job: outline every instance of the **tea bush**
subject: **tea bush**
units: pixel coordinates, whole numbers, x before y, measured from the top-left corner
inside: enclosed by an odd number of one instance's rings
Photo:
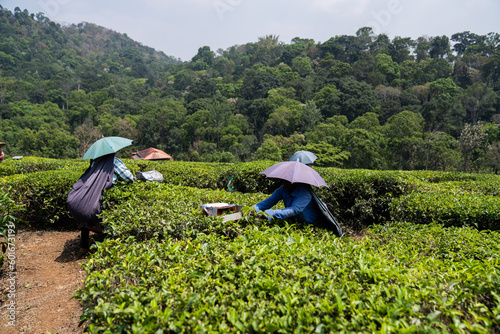
[[[200,206],[205,203],[224,202],[250,206],[267,197],[277,184],[258,174],[274,162],[226,164],[171,162],[150,162],[124,159],[132,172],[156,169],[164,175],[164,183],[138,182],[116,186],[105,192],[101,218],[109,238],[95,247],[96,252],[84,265],[87,272],[86,284],[76,295],[86,307],[82,318],[91,333],[234,332],[420,332],[492,333],[500,331],[500,277],[498,232],[482,231],[499,229],[499,202],[500,176],[453,173],[350,170],[315,168],[331,188],[316,189],[347,230],[364,228],[364,237],[348,236],[338,239],[333,233],[304,224],[293,225],[282,221],[269,222],[246,215],[241,220],[224,222],[220,218],[204,216]],[[0,200],[14,209],[24,204],[26,211],[9,210],[10,219],[25,219],[37,228],[57,225],[77,228],[66,209],[66,200],[71,187],[88,167],[88,161],[62,161],[58,163],[34,158],[0,170],[0,191],[7,196]],[[224,191],[232,175],[237,192]],[[406,220],[413,223],[393,223]]]
[[[390,215],[389,206],[393,199],[398,197],[421,186],[421,184],[411,177],[411,175],[403,172],[385,171],[357,170],[343,170],[330,168],[318,169],[330,188],[321,188],[317,192],[323,200],[331,206],[331,211],[348,225],[356,229],[361,229],[368,225],[390,221]]]
[[[42,171],[54,170],[63,169],[71,169],[78,165],[84,165],[87,167],[89,163],[88,161],[76,160],[71,160],[67,159],[65,160],[44,158],[34,157],[25,157],[19,160],[13,159],[7,159],[0,163],[0,177],[18,174],[24,174],[37,172]]]
[[[10,188],[13,196],[18,204],[23,204],[27,210],[21,212],[21,218],[28,222],[33,226],[41,227],[56,223],[60,227],[76,228],[75,223],[71,220],[66,205],[67,196],[72,186],[82,174],[85,168],[80,169],[54,170],[24,174],[18,174],[0,178],[0,190],[5,192],[5,189]]]
[[[420,215],[413,201],[420,197],[423,204],[427,193],[444,194],[451,196],[460,195],[460,201],[470,202],[473,206],[475,200],[482,200],[482,196],[497,196],[500,188],[500,176],[481,174],[449,173],[420,171],[411,172],[395,171],[345,170],[333,168],[315,168],[328,184],[330,188],[315,189],[345,229],[360,230],[373,224],[382,224],[392,220],[413,219],[426,223],[431,221],[441,221],[447,225],[456,224],[453,220],[461,220],[468,215],[459,205],[452,205],[429,198],[432,215],[425,214],[425,207]],[[88,166],[88,161],[74,160],[63,161],[56,163],[52,159],[31,158],[23,162],[29,166],[49,166],[60,169],[0,177],[0,187],[12,187],[14,195],[21,197],[28,210],[23,214],[33,225],[57,222],[64,226],[74,226],[66,209],[66,199],[72,185],[83,173]],[[220,202],[229,178],[233,176],[236,193],[269,194],[278,186],[274,179],[266,179],[260,172],[274,163],[270,161],[230,164],[224,163],[203,163],[150,161],[123,159],[133,173],[155,169],[163,174],[165,183],[169,184],[220,190],[213,202]],[[35,170],[31,167],[22,167],[23,160],[16,161],[17,170],[24,171]],[[488,206],[483,206],[483,210],[496,210],[489,199]],[[494,220],[495,212],[484,213],[490,221]],[[498,228],[498,223],[485,224],[484,228]],[[439,220],[439,212],[446,213],[446,217]],[[154,188],[153,193],[148,201],[154,201]],[[105,206],[109,197],[104,197]],[[465,225],[475,225],[466,221]],[[180,207],[168,210],[181,210]],[[412,200],[413,194],[419,195]],[[234,201],[240,204],[238,197]],[[140,187],[132,191],[140,191]],[[476,216],[475,221],[482,218]]]
[[[95,255],[84,265],[87,275],[85,287],[76,294],[86,308],[81,320],[90,322],[89,333],[197,333],[302,332],[306,333],[351,332],[363,333],[424,332],[491,333],[500,330],[500,298],[497,292],[500,286],[500,278],[498,233],[482,233],[470,228],[445,228],[436,225],[390,224],[368,229],[366,238],[337,238],[328,232],[313,234],[313,229],[290,226],[259,227],[250,225],[236,238],[228,239],[215,234],[200,234],[196,239],[177,241],[170,239],[139,242],[133,237],[108,240],[98,245]]]
[[[488,195],[458,193],[454,194],[438,193],[413,193],[393,200],[391,205],[392,209],[392,220],[404,220],[416,223],[428,224],[433,222],[437,222],[446,226],[471,226],[481,230],[500,230],[500,197]]]
[[[201,204],[220,202],[251,206],[268,196],[261,194],[253,194],[231,193],[221,190],[202,189],[150,182],[135,182],[135,183],[119,187],[115,187],[106,192],[104,209],[101,215],[104,228],[107,233],[119,237],[135,236],[139,239],[162,238],[168,236],[178,239],[193,238],[200,233],[216,233],[230,237],[238,236],[241,229],[240,224],[246,220],[224,223],[219,219],[205,215],[201,208]]]
[[[411,172],[403,171],[345,170],[333,168],[324,168],[314,167],[325,180],[329,188],[322,187],[316,190],[342,224],[358,230],[370,225],[384,223],[392,220],[391,209],[393,200],[413,192],[437,192],[466,194],[471,193],[478,193],[488,195],[498,195],[500,187],[500,177],[495,175],[468,174],[452,172],[418,171]],[[264,161],[246,163],[230,164],[171,162],[147,162],[134,160],[132,164],[136,164],[143,170],[155,169],[164,174],[164,182],[181,185],[186,185],[214,189],[226,189],[229,176],[234,177],[234,186],[239,192],[262,193],[269,194],[277,187],[277,183],[259,173],[276,162]]]
[[[411,174],[399,172],[356,170],[345,170],[330,168],[315,168],[331,188],[322,188],[317,190],[321,198],[327,203],[334,214],[344,220],[346,224],[359,229],[369,224],[386,222],[389,218],[389,205],[391,200],[405,192],[416,188],[418,184],[412,183]],[[164,182],[169,183],[215,189],[226,189],[229,177],[234,177],[234,186],[238,192],[251,193],[259,192],[269,194],[279,185],[275,180],[267,178],[259,173],[277,162],[267,161],[262,161],[247,163],[230,164],[170,162],[154,162],[133,160],[132,163],[139,167],[142,171],[156,169],[164,175]]]
[[[138,171],[142,172],[154,169],[163,174],[165,183],[202,188],[219,189],[225,189],[227,185],[227,181],[230,172],[231,164],[217,163],[187,162],[175,161],[176,162],[165,161],[124,160],[125,163],[134,174]]]

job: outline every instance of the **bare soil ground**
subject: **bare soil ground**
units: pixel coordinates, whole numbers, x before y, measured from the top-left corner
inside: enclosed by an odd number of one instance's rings
[[[19,231],[16,237],[15,259],[16,263],[15,274],[10,273],[6,262],[0,270],[0,333],[6,334],[29,333],[54,333],[64,334],[83,333],[84,326],[78,327],[82,310],[77,299],[71,299],[76,290],[83,285],[85,274],[81,264],[85,259],[78,254],[79,248],[80,236],[78,231],[44,231],[24,229]],[[15,325],[9,324],[11,312],[8,308],[12,299],[15,301]],[[9,289],[15,276],[15,297],[9,299]]]

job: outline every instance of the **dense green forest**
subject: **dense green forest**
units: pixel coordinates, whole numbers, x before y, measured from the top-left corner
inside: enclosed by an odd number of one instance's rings
[[[190,61],[185,62],[131,40],[128,36],[90,23],[62,26],[41,14],[31,14],[18,8],[12,12],[0,6],[0,141],[6,141],[5,156],[29,155],[53,158],[78,158],[100,136],[123,136],[134,140],[134,145],[120,154],[127,155],[132,151],[152,147],[164,150],[178,160],[220,162],[287,159],[296,149],[308,149],[320,156],[316,165],[346,168],[467,171],[497,173],[500,159],[500,33],[480,35],[467,31],[448,36],[396,37],[392,40],[383,34],[375,35],[370,27],[361,27],[354,36],[347,35],[335,36],[323,42],[297,37],[288,44],[271,34],[252,42],[214,51],[203,45]]]

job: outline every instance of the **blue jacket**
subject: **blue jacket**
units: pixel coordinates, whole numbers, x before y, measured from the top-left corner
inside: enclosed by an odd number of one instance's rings
[[[298,184],[291,194],[289,194],[283,185],[276,189],[271,196],[255,205],[255,212],[264,211],[275,218],[281,219],[292,218],[308,223],[314,223],[320,215],[320,213],[316,203],[313,198],[308,185]],[[285,207],[284,209],[272,210],[271,208],[281,200],[283,200]]]

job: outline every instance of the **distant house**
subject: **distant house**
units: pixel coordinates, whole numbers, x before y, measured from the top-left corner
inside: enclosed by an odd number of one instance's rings
[[[133,152],[131,155],[132,160],[133,159],[152,160],[168,160],[173,161],[173,157],[161,150],[154,148],[151,147],[137,152]]]

